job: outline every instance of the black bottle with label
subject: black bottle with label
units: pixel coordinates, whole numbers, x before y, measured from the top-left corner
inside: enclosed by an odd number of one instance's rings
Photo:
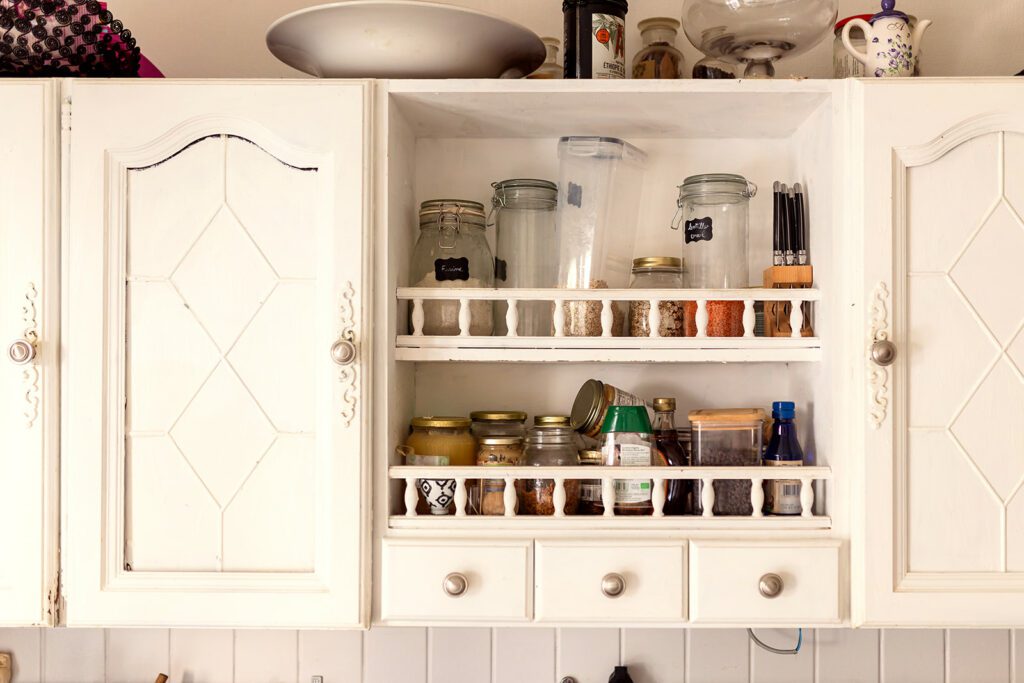
[[[609,679],[609,683],[633,683],[633,679],[629,675],[627,666],[616,666],[613,673]]]
[[[621,79],[626,78],[625,39],[625,17],[628,10],[628,0],[564,0],[562,5],[564,18],[564,79]]]

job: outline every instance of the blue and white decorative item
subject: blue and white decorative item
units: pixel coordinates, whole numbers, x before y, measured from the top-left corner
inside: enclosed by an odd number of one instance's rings
[[[920,20],[913,26],[908,15],[895,9],[895,0],[881,0],[882,11],[876,14],[868,21],[853,19],[843,27],[842,38],[843,45],[851,55],[865,65],[867,77],[907,77],[915,75],[920,53],[921,38],[932,22],[928,20]],[[853,28],[861,29],[866,37],[866,52],[858,50],[851,42],[850,33]]]

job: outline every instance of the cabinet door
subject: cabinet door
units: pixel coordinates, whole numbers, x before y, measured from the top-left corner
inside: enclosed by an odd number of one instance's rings
[[[0,106],[8,123],[0,131],[0,140],[6,171],[0,185],[0,340],[3,356],[0,360],[0,626],[53,623],[57,564],[57,439],[59,432],[59,380],[57,372],[59,317],[59,139],[60,111],[56,83],[49,81],[7,81],[0,84]]]
[[[1024,615],[1024,275],[1024,82],[1006,81],[963,82],[944,81],[860,83],[852,86],[864,118],[853,126],[855,145],[863,141],[863,164],[852,185],[863,190],[863,274],[856,364],[864,397],[863,502],[854,559],[855,622],[901,625],[1021,625]],[[896,350],[895,363],[886,365],[891,347]]]
[[[366,624],[365,568],[369,360],[365,262],[369,251],[367,195],[368,84],[355,82],[201,83],[139,82],[73,83],[69,142],[65,367],[64,493],[67,506],[64,553],[66,621],[75,625],[357,626]]]

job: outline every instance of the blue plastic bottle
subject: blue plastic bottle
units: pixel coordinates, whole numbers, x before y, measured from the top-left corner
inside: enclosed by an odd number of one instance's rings
[[[795,407],[794,402],[774,402],[772,431],[768,446],[762,460],[763,466],[803,466],[804,455],[797,436],[796,427],[794,423]],[[801,515],[802,507],[800,501],[800,480],[770,480],[764,482],[765,496],[764,513],[774,515]]]

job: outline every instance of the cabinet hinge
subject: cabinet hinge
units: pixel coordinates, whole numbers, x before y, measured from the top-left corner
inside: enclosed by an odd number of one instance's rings
[[[71,128],[72,101],[70,96],[62,98],[61,109],[61,128],[62,132],[69,132]]]
[[[62,584],[61,573],[59,572],[52,582],[47,596],[48,604],[47,610],[50,622],[54,626],[62,624],[62,620],[66,615],[66,604],[62,589]]]

